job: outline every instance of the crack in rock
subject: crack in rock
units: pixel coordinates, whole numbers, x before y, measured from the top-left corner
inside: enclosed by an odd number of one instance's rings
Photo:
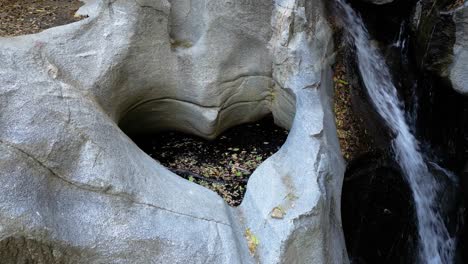
[[[104,188],[96,187],[89,185],[78,184],[75,182],[66,179],[55,172],[41,161],[32,155],[17,147],[2,140],[0,140],[0,144],[8,147],[26,156],[33,161],[48,171],[49,175],[53,175],[53,177],[62,181],[69,185],[84,191],[92,192],[113,197],[118,197],[134,204],[146,206],[165,211],[171,213],[199,220],[220,224],[231,227],[230,224],[215,220],[186,214],[165,208],[148,203],[141,202],[136,200],[130,195],[126,193],[111,193],[112,187],[111,185]]]

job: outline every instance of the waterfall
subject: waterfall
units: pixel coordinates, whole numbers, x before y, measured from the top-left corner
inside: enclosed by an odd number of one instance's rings
[[[361,17],[343,0],[337,0],[339,8],[343,10],[342,17],[343,23],[355,45],[360,73],[374,107],[385,121],[391,130],[395,132],[396,136],[392,142],[392,146],[399,164],[412,191],[415,207],[418,227],[419,245],[419,262],[424,264],[449,263],[453,262],[455,246],[455,239],[451,238],[438,208],[438,193],[441,189],[436,179],[429,169],[420,150],[419,143],[411,132],[410,127],[405,118],[404,108],[398,97],[397,91],[392,81],[390,71],[378,49],[372,45],[366,28]]]

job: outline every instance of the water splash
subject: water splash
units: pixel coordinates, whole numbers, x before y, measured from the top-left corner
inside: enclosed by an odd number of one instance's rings
[[[429,170],[420,150],[419,143],[412,133],[405,117],[404,107],[400,101],[388,67],[378,49],[372,45],[368,33],[360,16],[343,0],[337,0],[338,5],[343,12],[342,17],[344,24],[355,45],[358,61],[358,66],[368,93],[377,112],[381,115],[388,125],[396,134],[392,144],[397,160],[412,191],[418,224],[419,246],[419,262],[426,264],[453,263],[455,240],[451,238],[438,208],[438,194],[440,187],[434,176]]]

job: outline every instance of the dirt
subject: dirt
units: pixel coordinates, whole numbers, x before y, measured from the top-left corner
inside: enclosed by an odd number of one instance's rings
[[[92,254],[90,251],[59,243],[42,241],[44,239],[36,239],[33,237],[14,236],[3,238],[0,242],[0,263],[5,264],[21,263],[22,264],[56,264],[79,263],[84,263],[79,260],[87,259]]]
[[[240,204],[245,193],[247,181],[255,169],[266,159],[279,150],[287,138],[288,131],[275,125],[271,116],[254,123],[241,125],[230,129],[212,141],[204,140],[198,137],[177,132],[165,132],[149,136],[131,137],[145,152],[175,173],[184,178],[208,188],[216,192],[224,198],[226,202],[232,206],[236,206]]]
[[[335,66],[334,64],[334,80],[335,102],[334,107],[338,138],[343,156],[347,162],[350,162],[356,158],[372,150],[372,143],[366,129],[362,119],[353,112],[353,103],[351,99],[351,92],[353,88],[348,80],[348,75],[347,70],[343,61],[344,57],[342,54],[338,53]]]
[[[49,28],[75,22],[84,18],[85,17],[75,15],[76,12],[83,3],[77,0],[0,0],[0,36],[14,36],[37,33]]]
[[[453,0],[453,2],[448,4],[448,5],[445,9],[448,11],[454,10],[463,6],[465,2],[465,0]]]

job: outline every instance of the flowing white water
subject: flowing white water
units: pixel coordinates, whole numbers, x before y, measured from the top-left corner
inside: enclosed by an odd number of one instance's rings
[[[342,17],[343,23],[354,42],[356,50],[360,72],[368,93],[376,110],[382,117],[390,128],[397,134],[392,145],[398,162],[412,191],[418,224],[419,244],[419,262],[424,264],[453,263],[455,242],[450,236],[438,208],[438,193],[440,186],[429,170],[420,150],[419,143],[411,132],[408,124],[405,119],[405,113],[399,99],[388,67],[378,49],[372,45],[368,33],[360,16],[343,0],[337,0],[339,6],[343,12]]]
[[[403,49],[406,47],[406,43],[407,39],[405,37],[405,30],[404,32],[405,25],[403,21],[400,26],[400,28],[397,40],[395,42],[393,45],[395,47]]]

